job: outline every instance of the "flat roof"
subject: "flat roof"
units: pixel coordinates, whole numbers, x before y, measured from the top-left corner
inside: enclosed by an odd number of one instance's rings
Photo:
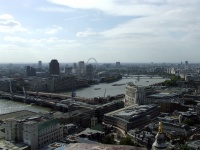
[[[24,124],[29,125],[37,123],[37,121],[28,121],[24,122]]]
[[[97,133],[104,134],[104,132],[96,130],[95,130],[88,128],[87,129],[77,134],[78,136],[81,135],[89,135]]]
[[[153,98],[169,98],[172,97],[170,98],[175,97],[179,95],[176,93],[171,93],[165,92],[167,93],[162,92],[164,93],[153,94],[146,97]]]
[[[200,146],[200,140],[196,140],[194,141],[188,142],[188,146],[195,148],[199,148]]]
[[[21,111],[16,111],[3,114],[0,114],[0,120],[4,120],[2,121],[9,119],[19,118],[24,117],[31,115],[36,115],[37,113],[27,110],[19,110]]]
[[[23,150],[28,149],[29,146],[28,145],[21,142],[22,143],[17,142],[19,143],[14,143],[4,140],[0,140],[0,148],[7,149],[11,150],[9,149],[16,150]]]
[[[111,112],[104,115],[109,115],[115,117],[123,119],[128,120],[131,118],[133,118],[137,117],[142,114],[147,112],[150,109],[156,106],[157,105],[153,105],[154,104],[150,105],[134,105],[120,109],[116,111]]]

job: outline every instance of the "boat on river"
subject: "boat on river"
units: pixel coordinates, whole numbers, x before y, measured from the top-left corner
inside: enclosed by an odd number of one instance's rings
[[[126,84],[123,83],[121,84],[114,84],[111,86],[121,86]]]

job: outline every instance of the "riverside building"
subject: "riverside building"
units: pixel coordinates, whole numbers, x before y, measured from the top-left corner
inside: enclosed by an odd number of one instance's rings
[[[135,104],[143,104],[145,100],[145,88],[142,86],[137,86],[135,85],[131,82],[130,82],[126,84],[125,99],[125,106],[129,106]]]

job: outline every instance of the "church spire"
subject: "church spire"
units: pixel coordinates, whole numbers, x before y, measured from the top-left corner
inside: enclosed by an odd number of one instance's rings
[[[158,129],[158,133],[160,133],[161,134],[163,129],[162,128],[162,122],[159,122]]]
[[[164,136],[163,131],[162,122],[159,122],[158,127],[158,131],[156,136],[155,137],[155,141],[152,146],[152,150],[164,150],[168,147],[167,146],[165,142],[165,134]]]

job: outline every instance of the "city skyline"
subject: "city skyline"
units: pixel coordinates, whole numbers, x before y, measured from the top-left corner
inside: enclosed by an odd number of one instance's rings
[[[170,62],[183,62],[186,60],[193,63],[199,62],[198,53],[200,33],[199,25],[200,25],[199,9],[200,3],[198,0],[178,0],[174,1],[170,0],[129,0],[125,1],[119,0],[87,0],[83,1],[73,0],[43,0],[39,1],[29,0],[0,0],[0,63],[27,63],[25,62],[36,63],[39,59],[43,62],[50,62],[51,59],[56,59],[60,62],[77,62],[81,60],[87,60],[92,56],[99,62],[113,63],[118,61],[126,63]]]

